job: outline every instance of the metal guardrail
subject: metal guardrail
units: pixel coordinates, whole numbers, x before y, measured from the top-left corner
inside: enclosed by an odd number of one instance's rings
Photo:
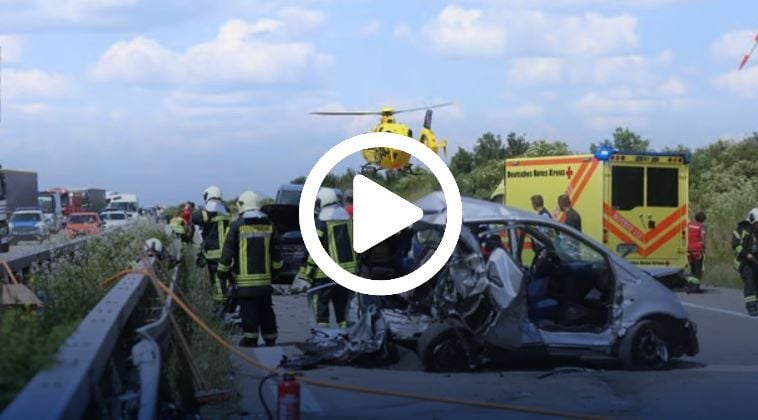
[[[123,277],[100,301],[59,349],[54,366],[37,374],[16,397],[1,415],[1,419],[61,419],[90,417],[94,412],[96,417],[102,417],[105,412],[110,417],[133,417],[135,413],[129,414],[136,405],[139,419],[151,419],[156,417],[159,398],[160,371],[162,350],[165,349],[170,329],[170,313],[173,303],[171,299],[166,299],[156,320],[135,330],[129,326],[141,320],[135,320],[147,295],[146,290],[152,290],[149,278],[141,274],[128,274]],[[122,358],[127,360],[130,355],[132,368],[127,372],[119,372],[114,359],[118,353],[125,353]],[[134,338],[133,333],[142,339],[127,352],[122,351]],[[172,274],[172,291],[177,278],[179,269],[175,268]],[[111,387],[116,388],[108,392],[102,389]],[[137,268],[145,268],[141,263]]]
[[[140,384],[138,418],[142,420],[149,420],[157,417],[157,409],[159,402],[159,393],[161,362],[161,356],[166,347],[168,334],[171,326],[171,312],[173,308],[173,299],[170,294],[166,299],[159,318],[155,321],[137,329],[137,333],[143,339],[131,348],[132,364],[138,369]],[[173,294],[178,280],[178,267],[174,267],[169,289]]]

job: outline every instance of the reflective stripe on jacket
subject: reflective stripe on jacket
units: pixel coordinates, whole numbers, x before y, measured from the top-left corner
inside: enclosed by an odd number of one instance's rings
[[[219,273],[227,273],[233,268],[236,275],[236,283],[238,288],[267,286],[271,284],[273,274],[282,267],[280,251],[276,242],[276,230],[264,214],[258,212],[255,217],[240,217],[230,225],[219,262],[218,269]]]

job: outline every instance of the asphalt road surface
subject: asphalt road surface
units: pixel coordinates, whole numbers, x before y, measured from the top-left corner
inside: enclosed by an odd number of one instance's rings
[[[675,361],[669,370],[639,372],[597,368],[565,369],[552,366],[527,370],[490,371],[458,374],[437,374],[418,371],[419,363],[411,351],[401,351],[401,362],[391,369],[366,369],[330,366],[307,371],[305,375],[338,383],[409,392],[433,396],[510,404],[526,410],[533,408],[553,410],[566,415],[636,418],[756,418],[758,389],[758,319],[745,315],[741,291],[707,287],[706,293],[698,295],[678,295],[699,328],[700,352],[697,356]],[[340,391],[304,385],[302,391],[302,413],[304,418],[385,419],[434,419],[543,417],[526,411],[507,411]],[[304,296],[276,296],[275,303],[280,329],[280,347],[243,350],[271,365],[278,364],[282,353],[299,354],[293,344],[306,338],[308,331],[308,318]],[[265,375],[235,358],[237,391],[241,394],[240,409],[243,417],[265,418],[257,393],[259,381]],[[271,407],[275,407],[276,383],[271,381],[264,388],[264,396]]]

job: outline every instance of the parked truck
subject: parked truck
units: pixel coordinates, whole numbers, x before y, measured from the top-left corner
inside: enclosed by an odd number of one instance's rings
[[[108,207],[124,211],[126,212],[130,219],[138,217],[139,204],[137,195],[132,193],[109,193],[108,198]]]
[[[81,209],[78,211],[91,212],[99,212],[107,206],[106,193],[105,189],[93,188],[79,188],[74,190],[73,190],[81,196]]]
[[[57,192],[45,191],[40,191],[38,194],[38,203],[39,207],[42,212],[46,222],[50,226],[51,232],[56,233],[63,227],[64,217],[63,207],[61,199],[61,195]]]
[[[36,172],[6,169],[0,168],[0,252],[8,252],[10,245],[10,237],[9,220],[12,213],[19,207],[37,207],[38,184]]]

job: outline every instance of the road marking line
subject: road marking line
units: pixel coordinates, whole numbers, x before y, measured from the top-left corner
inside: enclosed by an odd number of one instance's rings
[[[715,312],[723,314],[730,315],[747,319],[751,320],[758,321],[758,318],[750,316],[744,313],[728,310],[710,306],[697,304],[689,302],[681,301],[682,305],[694,308]]]

